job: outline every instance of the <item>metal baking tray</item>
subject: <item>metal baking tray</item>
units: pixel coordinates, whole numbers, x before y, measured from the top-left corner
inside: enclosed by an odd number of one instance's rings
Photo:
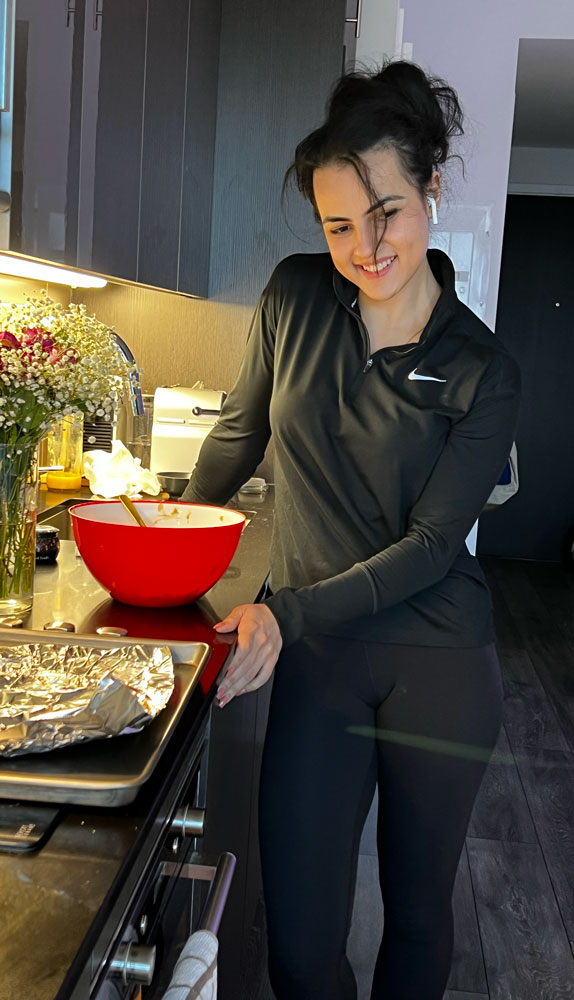
[[[139,733],[92,741],[48,752],[0,759],[0,798],[41,802],[79,804],[95,806],[116,807],[133,801],[141,787],[149,778],[156,766],[209,658],[210,648],[206,643],[177,641],[165,643],[134,638],[108,639],[57,633],[44,634],[26,630],[10,631],[0,629],[0,644],[7,645],[44,642],[68,645],[76,644],[101,648],[115,648],[126,645],[168,645],[172,652],[175,677],[174,690],[166,708]]]

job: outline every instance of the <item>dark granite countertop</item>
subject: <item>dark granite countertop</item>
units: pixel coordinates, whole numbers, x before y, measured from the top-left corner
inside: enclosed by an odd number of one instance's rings
[[[81,984],[90,956],[105,947],[110,921],[121,897],[123,884],[131,869],[144,863],[144,856],[165,834],[167,817],[188,772],[208,716],[224,652],[215,650],[156,770],[133,804],[118,809],[64,806],[59,822],[44,847],[30,854],[0,853],[0,889],[3,917],[0,935],[0,1000],[65,1000],[89,995]],[[214,636],[210,626],[236,605],[257,600],[267,575],[272,523],[273,489],[262,495],[238,494],[231,505],[255,513],[243,533],[235,557],[223,578],[196,604],[174,609],[139,609],[116,603],[93,579],[78,556],[73,542],[64,540],[57,565],[37,567],[35,605],[24,627],[41,630],[46,622],[56,619],[74,621],[77,633],[93,633],[99,625],[124,625],[131,636],[163,640],[184,639],[210,642]],[[59,504],[70,495],[41,492],[40,510]],[[81,491],[82,498],[89,499],[89,491]]]

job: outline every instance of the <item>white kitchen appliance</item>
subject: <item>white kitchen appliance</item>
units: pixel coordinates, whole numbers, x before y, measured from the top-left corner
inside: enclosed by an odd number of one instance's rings
[[[225,391],[178,386],[157,388],[155,392],[151,441],[151,452],[150,467],[153,472],[179,472],[190,475],[195,465],[203,442],[217,420],[226,397]]]

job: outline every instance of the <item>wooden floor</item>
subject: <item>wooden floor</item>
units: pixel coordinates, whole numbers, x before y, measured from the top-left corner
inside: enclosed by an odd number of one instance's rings
[[[454,891],[455,949],[445,1000],[574,1000],[574,576],[558,565],[495,559],[481,559],[493,594],[498,645],[505,687],[503,726],[497,748],[486,771],[471,819]],[[384,920],[377,879],[374,821],[375,802],[363,833],[354,915],[348,951],[359,984],[358,1000],[369,1000],[373,967]],[[267,982],[257,992],[257,1000],[272,1000],[273,994]]]

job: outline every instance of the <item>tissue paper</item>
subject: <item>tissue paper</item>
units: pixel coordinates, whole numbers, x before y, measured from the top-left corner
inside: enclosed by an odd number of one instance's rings
[[[93,493],[107,499],[123,494],[133,497],[143,493],[155,496],[161,492],[161,485],[156,475],[148,469],[142,468],[140,459],[133,457],[122,441],[114,440],[111,453],[100,450],[85,452],[83,456],[83,470]]]

